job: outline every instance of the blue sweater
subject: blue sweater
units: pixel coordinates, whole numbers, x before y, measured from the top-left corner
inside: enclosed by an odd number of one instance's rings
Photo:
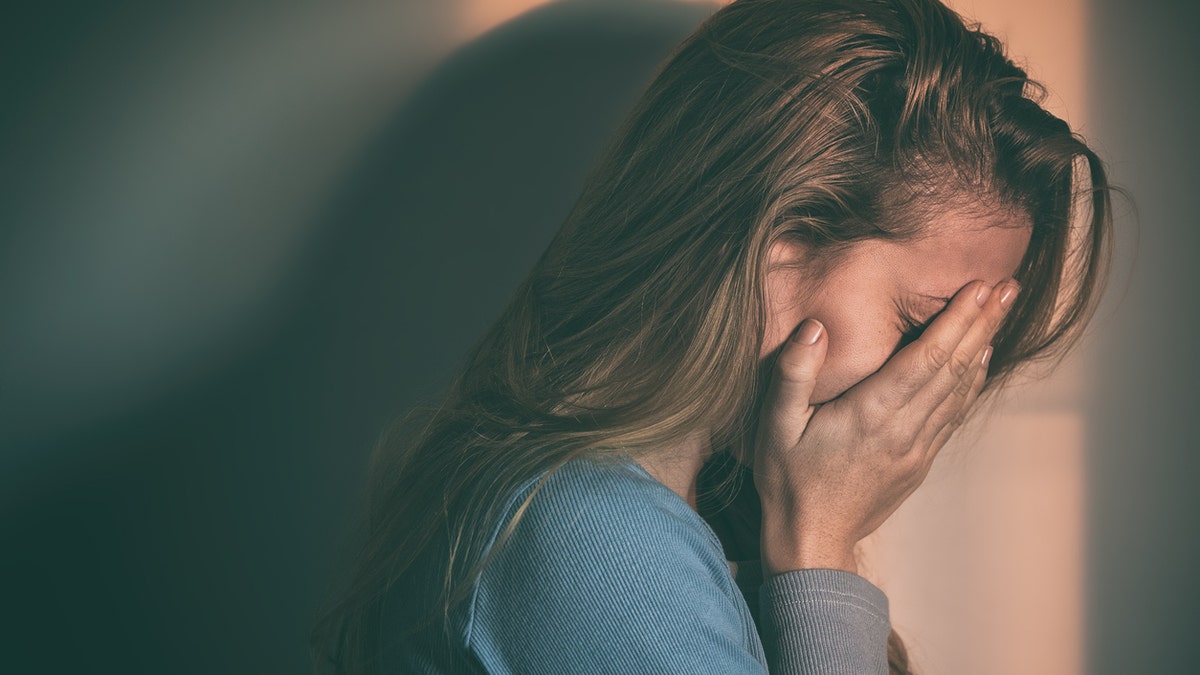
[[[433,654],[448,651],[463,661],[453,672],[529,675],[544,673],[686,673],[722,675],[752,673],[805,674],[887,674],[886,643],[890,628],[886,595],[862,577],[843,571],[812,568],[769,577],[758,590],[759,616],[756,624],[712,528],[682,499],[632,461],[573,460],[551,476],[536,493],[508,542],[499,548],[474,587],[471,597],[452,618],[450,634],[432,633],[389,650],[384,661],[404,672],[449,673]],[[539,475],[511,497],[506,515],[513,513],[535,487]],[[433,639],[451,642],[433,648]]]

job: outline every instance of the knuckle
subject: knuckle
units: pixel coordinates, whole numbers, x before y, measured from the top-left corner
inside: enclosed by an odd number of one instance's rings
[[[921,448],[913,448],[897,458],[896,467],[904,480],[910,481],[919,477],[925,462],[924,453]]]
[[[941,370],[949,362],[952,357],[951,351],[937,343],[933,343],[925,348],[925,356],[927,367],[932,371]]]
[[[877,415],[868,408],[861,411],[855,420],[858,432],[863,437],[871,438],[875,437],[881,424]]]
[[[955,396],[961,398],[967,397],[974,388],[977,380],[977,378],[967,376],[967,373],[962,373],[958,382],[955,387],[954,392]]]
[[[868,397],[863,403],[859,418],[860,429],[873,436],[887,435],[894,427],[889,418],[888,407],[885,402],[875,397]]]
[[[897,429],[895,425],[886,425],[877,430],[877,437],[881,446],[886,449],[887,454],[891,457],[895,457],[906,451],[911,446],[911,439]]]
[[[949,363],[953,375],[957,378],[970,381],[967,377],[974,363],[974,359],[969,356],[957,355],[952,357]]]
[[[909,426],[901,421],[897,421],[890,424],[882,425],[877,432],[889,448],[898,449],[892,451],[906,453],[912,449],[916,435],[915,430],[910,429]]]

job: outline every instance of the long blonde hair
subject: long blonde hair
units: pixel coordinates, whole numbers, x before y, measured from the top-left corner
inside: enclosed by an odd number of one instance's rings
[[[338,673],[372,672],[381,645],[377,635],[385,594],[435,579],[441,592],[410,614],[407,629],[447,618],[487,563],[488,540],[508,498],[524,483],[584,454],[647,453],[699,429],[711,430],[713,446],[742,457],[761,397],[760,350],[765,321],[763,291],[767,251],[780,237],[798,238],[817,251],[808,262],[817,274],[855,241],[871,238],[905,239],[921,233],[924,215],[963,195],[980,195],[1030,215],[1034,226],[1030,248],[1016,276],[1025,288],[994,344],[988,388],[999,386],[1025,361],[1059,358],[1074,341],[1094,308],[1107,260],[1111,226],[1109,191],[1100,159],[1066,124],[1039,107],[1039,88],[1004,55],[1001,44],[934,0],[739,0],[719,10],[673,52],[611,142],[558,233],[502,315],[475,347],[440,405],[414,412],[377,452],[370,491],[366,540],[344,593],[327,609],[313,634],[316,668]],[[888,651],[894,673],[909,673],[903,645],[893,632]],[[498,549],[519,520],[519,510],[494,546]],[[1087,217],[1072,217],[1081,204]]]

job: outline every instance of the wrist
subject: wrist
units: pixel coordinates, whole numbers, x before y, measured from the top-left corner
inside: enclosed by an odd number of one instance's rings
[[[762,561],[764,577],[780,574],[787,572],[808,569],[830,569],[849,572],[858,575],[857,559],[853,551],[817,551],[787,555],[768,555],[764,550]]]
[[[760,550],[764,576],[804,569],[834,569],[858,574],[857,558],[854,545],[831,537],[809,536],[796,536],[793,530],[773,531],[764,523],[760,544]]]

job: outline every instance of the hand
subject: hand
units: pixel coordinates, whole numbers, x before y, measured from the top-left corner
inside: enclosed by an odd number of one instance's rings
[[[813,406],[808,403],[827,350],[827,334],[817,321],[807,319],[782,348],[763,407],[754,452],[755,483],[763,507],[762,557],[765,574],[812,567],[829,567],[858,573],[853,551],[856,543],[879,527],[924,480],[935,457],[965,417],[985,383],[991,341],[1019,287],[1012,279],[993,289],[979,280],[964,286],[919,338],[898,352],[876,372],[825,405]],[[811,345],[804,342],[816,329],[818,334]]]

